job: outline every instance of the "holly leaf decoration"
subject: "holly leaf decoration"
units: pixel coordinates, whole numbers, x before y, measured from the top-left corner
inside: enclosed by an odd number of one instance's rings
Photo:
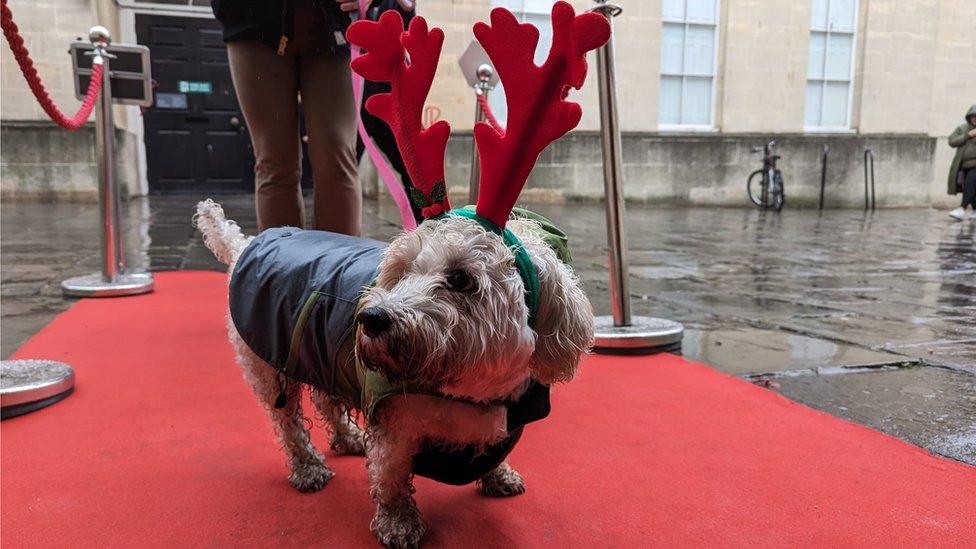
[[[412,187],[408,187],[409,196],[414,203],[418,206],[422,208],[430,205],[429,201],[424,193],[418,189]]]
[[[435,183],[431,190],[430,199],[431,203],[440,203],[445,201],[447,197],[447,193],[446,184],[444,181],[440,181]]]

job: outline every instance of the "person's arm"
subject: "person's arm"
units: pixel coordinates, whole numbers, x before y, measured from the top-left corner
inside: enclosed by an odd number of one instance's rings
[[[948,138],[948,142],[951,147],[956,148],[960,147],[965,144],[966,141],[971,138],[970,133],[974,133],[972,131],[968,131],[966,125],[961,125],[956,128]]]

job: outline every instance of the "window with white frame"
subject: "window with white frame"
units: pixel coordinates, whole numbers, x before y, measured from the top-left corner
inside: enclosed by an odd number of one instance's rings
[[[856,31],[857,0],[812,0],[810,45],[809,50],[804,125],[807,129],[847,129],[850,125],[850,106]]]
[[[660,126],[709,127],[713,125],[713,104],[718,11],[718,0],[664,0],[662,18],[661,61],[659,119]]]
[[[552,42],[551,11],[555,0],[492,0],[492,7],[505,7],[512,11],[520,22],[534,24],[539,30],[540,37],[536,49],[534,61],[537,65],[541,65],[547,58]],[[503,84],[499,83],[489,94],[489,105],[495,118],[503,125],[507,122],[507,109]]]

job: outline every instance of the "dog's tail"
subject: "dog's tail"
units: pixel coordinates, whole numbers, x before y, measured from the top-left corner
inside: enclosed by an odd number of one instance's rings
[[[252,237],[246,237],[237,223],[231,220],[227,220],[222,207],[211,199],[207,199],[198,203],[193,220],[195,227],[201,231],[204,243],[219,261],[227,265],[232,265],[250,241]]]

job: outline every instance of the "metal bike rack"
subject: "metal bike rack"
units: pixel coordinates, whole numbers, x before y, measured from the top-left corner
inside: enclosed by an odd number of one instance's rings
[[[825,192],[826,179],[829,151],[829,145],[824,144],[822,149],[821,164],[820,194],[819,201],[819,209],[823,210],[824,206]]]
[[[60,284],[64,295],[75,297],[108,297],[133,295],[151,292],[154,287],[153,276],[148,273],[126,273],[122,238],[119,224],[120,214],[120,202],[114,167],[114,128],[110,60],[116,56],[107,51],[111,41],[109,30],[97,25],[89,30],[89,37],[94,49],[93,55],[102,57],[104,61],[104,78],[96,118],[96,145],[100,152],[98,163],[100,210],[102,233],[102,272],[67,279]]]
[[[605,186],[612,316],[600,316],[595,319],[595,351],[604,353],[645,354],[679,350],[684,329],[681,324],[670,320],[631,315],[626,236],[624,229],[624,201],[621,162],[622,147],[616,98],[614,41],[612,31],[609,42],[597,51],[602,145]],[[596,4],[590,11],[600,13],[609,19],[612,30],[613,18],[622,13],[622,8],[605,0],[595,0]]]
[[[864,186],[865,202],[864,208],[867,212],[870,204],[870,210],[874,211],[876,206],[875,193],[874,155],[871,149],[864,150]],[[870,181],[870,201],[869,200],[869,179]]]

